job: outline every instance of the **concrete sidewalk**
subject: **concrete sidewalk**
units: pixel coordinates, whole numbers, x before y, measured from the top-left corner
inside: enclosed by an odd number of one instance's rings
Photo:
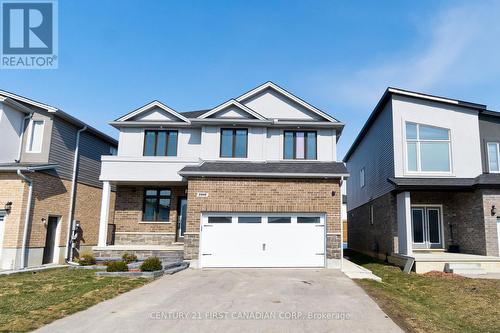
[[[400,328],[384,314],[375,302],[358,286],[338,270],[316,269],[237,269],[200,270],[188,269],[172,276],[165,276],[145,286],[45,326],[36,332],[83,332],[239,332],[401,332]]]

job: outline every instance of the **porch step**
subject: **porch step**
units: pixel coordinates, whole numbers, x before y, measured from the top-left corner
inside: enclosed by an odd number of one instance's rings
[[[482,275],[488,273],[482,268],[480,263],[446,263],[445,266],[444,271],[446,272],[458,274]]]

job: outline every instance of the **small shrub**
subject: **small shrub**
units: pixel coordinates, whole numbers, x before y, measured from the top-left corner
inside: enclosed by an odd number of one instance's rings
[[[94,265],[96,264],[96,260],[94,256],[92,254],[86,253],[88,254],[83,254],[79,257],[78,262],[80,265],[85,266],[89,266]]]
[[[124,253],[122,257],[122,260],[126,263],[131,263],[137,261],[137,256],[133,254]]]
[[[162,264],[159,258],[155,257],[150,257],[143,262],[140,267],[140,270],[144,272],[148,272],[157,271],[162,269]]]
[[[107,268],[106,271],[109,272],[127,272],[128,270],[128,268],[127,263],[126,263],[122,261],[117,261],[119,262],[110,262],[107,264]]]

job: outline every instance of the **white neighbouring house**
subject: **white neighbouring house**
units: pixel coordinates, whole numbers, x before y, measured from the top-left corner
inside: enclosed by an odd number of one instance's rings
[[[154,101],[111,122],[120,132],[117,156],[103,156],[101,177],[106,191],[103,196],[98,246],[93,249],[97,256],[116,256],[130,251],[140,256],[158,255],[183,257],[205,267],[339,267],[341,254],[341,183],[348,175],[344,164],[337,161],[336,145],[344,125],[336,119],[271,82],[267,82],[238,97],[229,100],[211,109],[187,112],[179,112],[158,101]],[[109,216],[110,190],[112,186],[116,187],[116,202],[113,216]]]

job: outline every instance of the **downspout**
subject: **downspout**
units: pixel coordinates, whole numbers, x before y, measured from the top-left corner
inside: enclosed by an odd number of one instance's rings
[[[79,149],[80,135],[83,131],[87,130],[87,126],[84,126],[83,128],[77,131],[76,139],[76,143],[74,153],[74,160],[73,167],[72,182],[70,198],[68,219],[69,218],[68,224],[67,237],[66,262],[71,262],[73,258],[72,259],[73,254],[72,237],[73,220],[74,212],[74,206],[76,191],[77,170],[78,166],[79,154]]]
[[[26,266],[26,260],[25,260],[27,244],[28,234],[28,230],[30,219],[30,214],[32,202],[33,183],[32,179],[22,174],[20,169],[17,169],[17,175],[19,176],[28,184],[29,188],[28,197],[25,215],[25,220],[23,234],[21,254],[21,269],[24,269]]]
[[[33,111],[23,118],[23,119],[21,123],[20,134],[20,139],[18,151],[17,158],[14,162],[19,163],[21,159],[21,157],[23,142],[25,130],[26,128],[25,123],[27,119],[31,119],[33,115]]]
[[[343,222],[341,217],[340,232],[341,236],[340,234],[341,245],[340,250],[341,254],[340,259],[340,267],[341,273],[343,270],[343,259],[344,255],[343,242]],[[342,199],[342,187],[344,180],[344,176],[341,176],[340,187],[341,187],[340,194],[341,207],[340,208],[342,211],[342,204],[343,206]]]

